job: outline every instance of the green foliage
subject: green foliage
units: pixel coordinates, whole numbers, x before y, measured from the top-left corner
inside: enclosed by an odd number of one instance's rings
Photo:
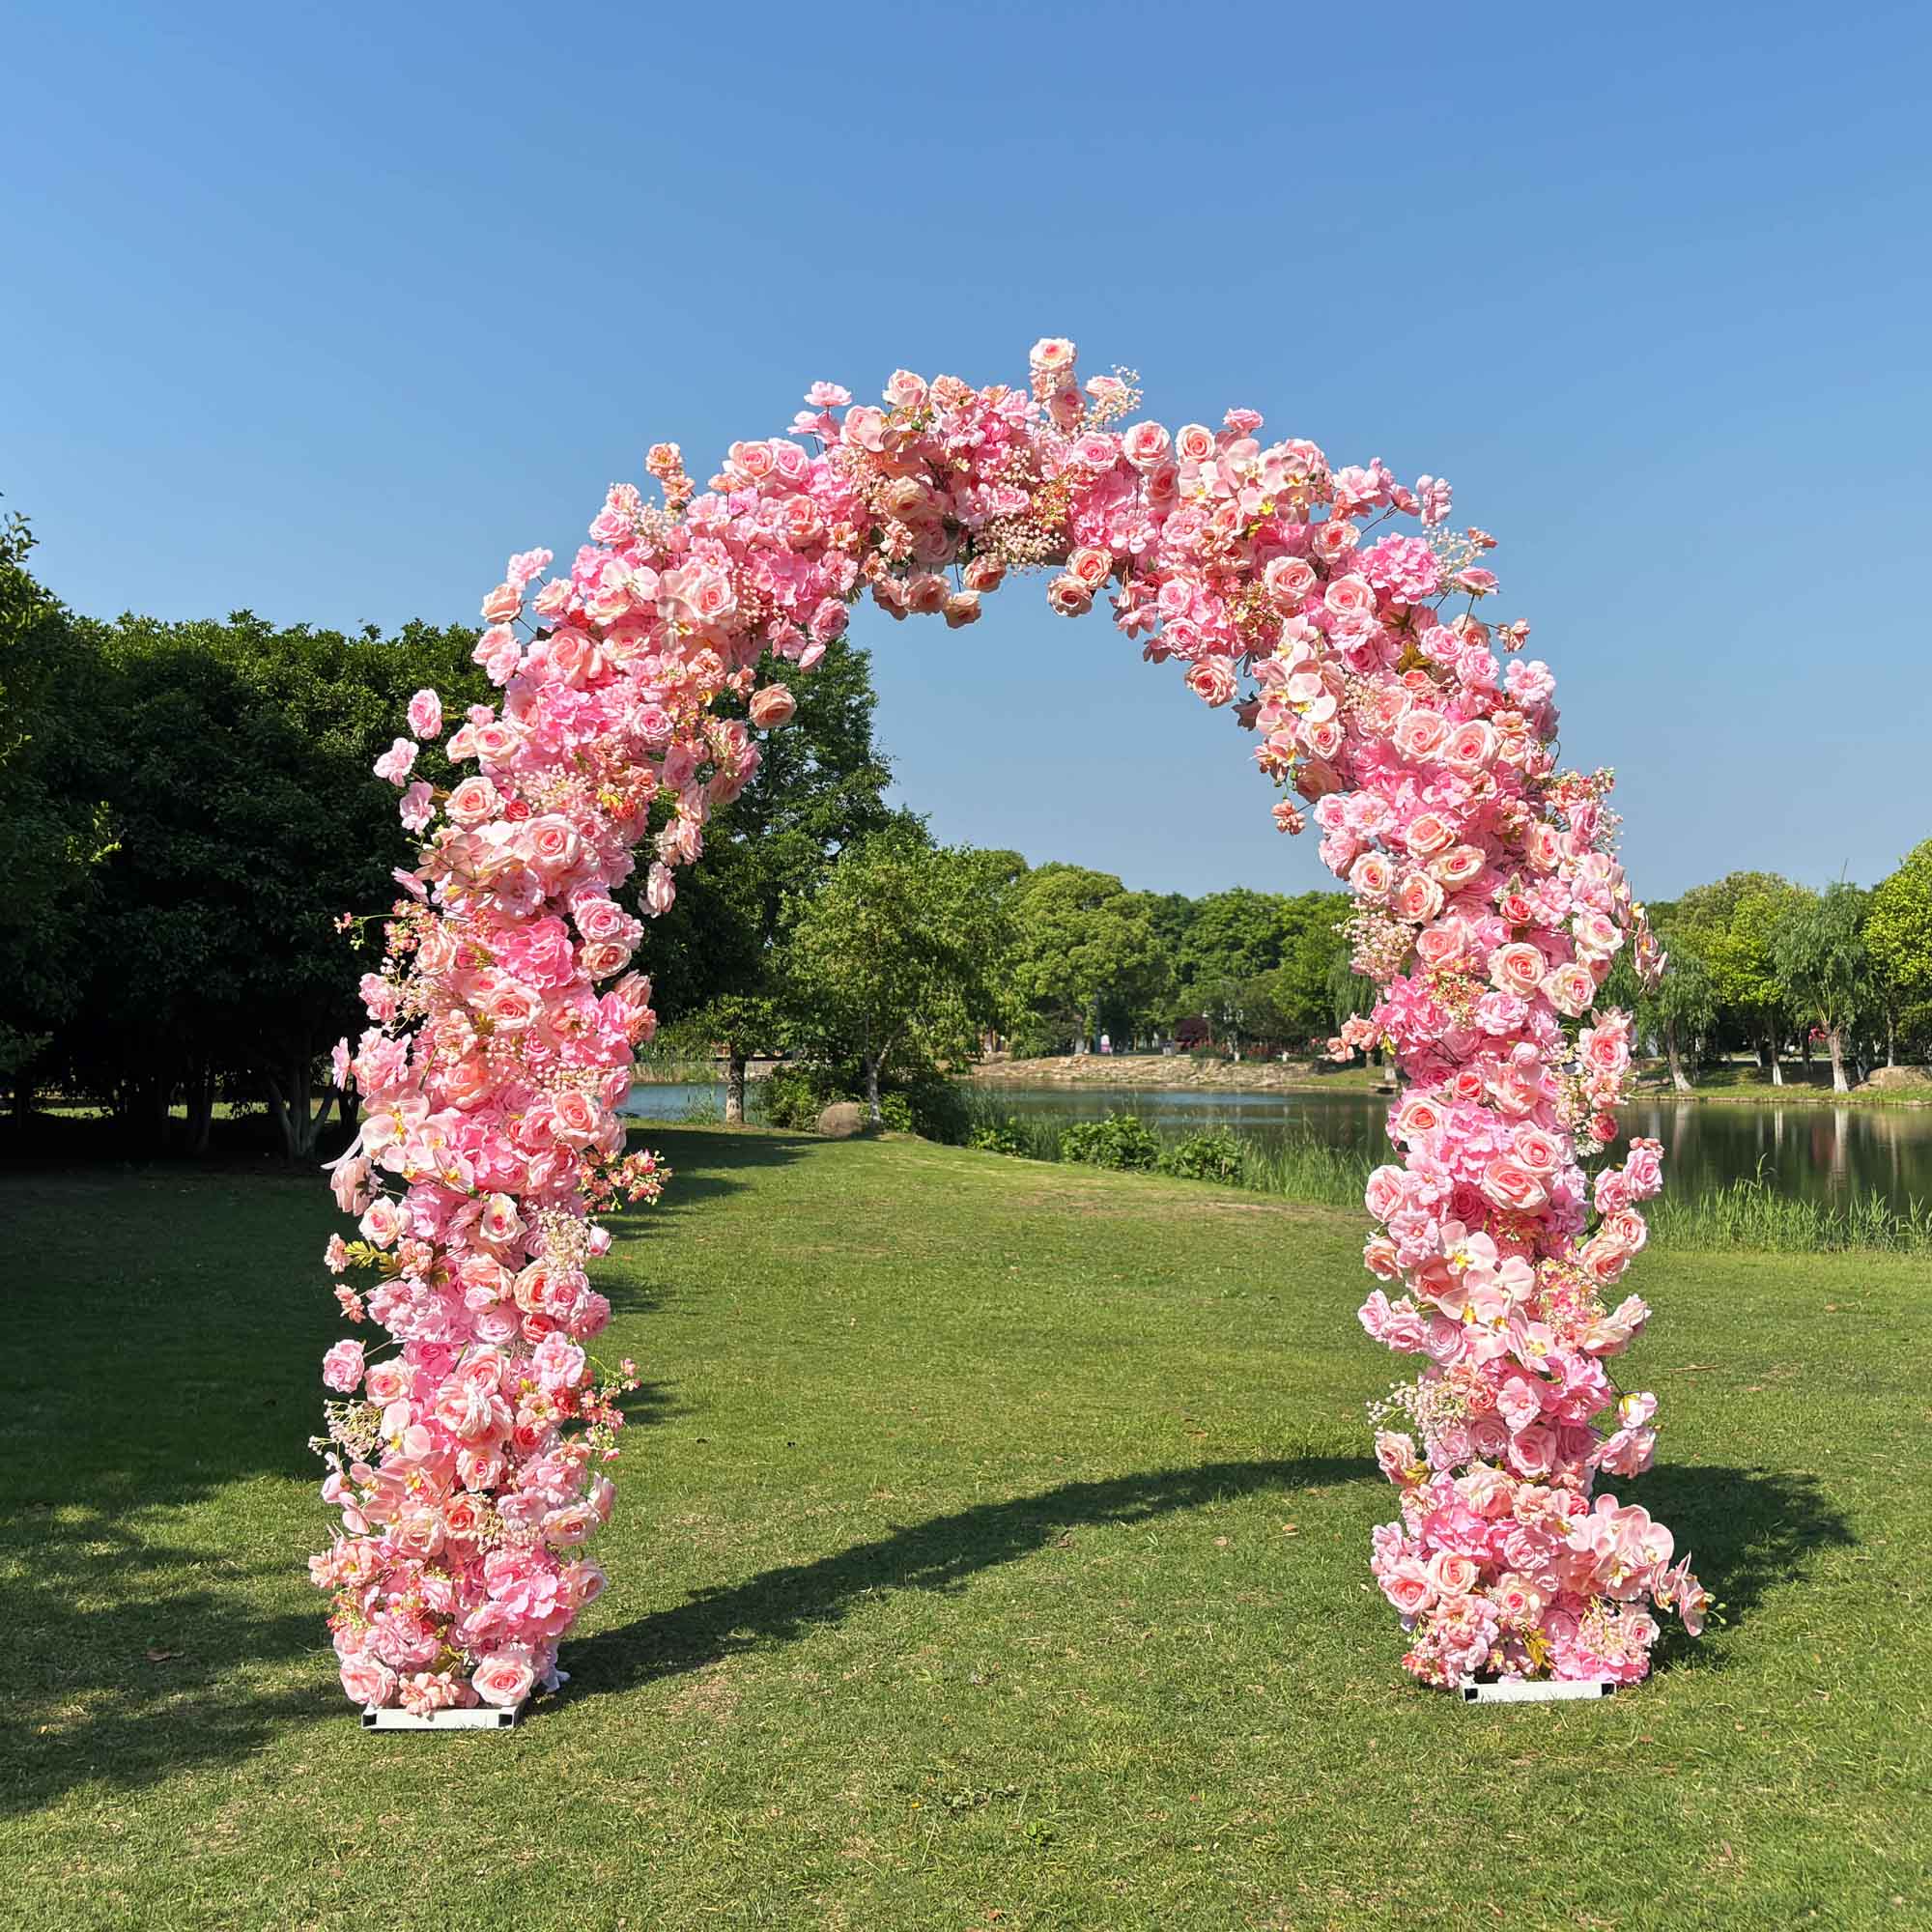
[[[795,1038],[822,1061],[858,1060],[875,1107],[887,1069],[906,1071],[941,1061],[959,1063],[976,1054],[980,1028],[998,1012],[1000,968],[1009,943],[1001,900],[989,889],[980,855],[960,848],[936,848],[915,828],[900,826],[867,838],[843,854],[819,890],[803,901],[791,900],[791,925],[783,962]]]
[[[764,1118],[772,1126],[795,1130],[809,1130],[814,1127],[823,1108],[834,1101],[855,1097],[854,1090],[841,1078],[838,1070],[823,1064],[802,1063],[780,1066],[758,1083]]]
[[[1063,1131],[1060,1140],[1063,1160],[1118,1171],[1153,1171],[1162,1151],[1159,1137],[1132,1113],[1109,1113],[1103,1120],[1078,1122]]]
[[[970,1127],[966,1145],[976,1151],[988,1151],[1010,1156],[1020,1156],[1027,1149],[1017,1120],[1010,1115],[1002,1120],[981,1122]]]
[[[1772,938],[1773,964],[1788,1004],[1836,1041],[1871,1002],[1876,989],[1872,958],[1866,948],[1862,930],[1869,895],[1842,881],[1816,895],[1807,895],[1794,903],[1778,922]]]
[[[73,1088],[113,1100],[127,1121],[154,1135],[173,1092],[199,1094],[203,1116],[218,1082],[240,1096],[269,1095],[291,1153],[307,1151],[311,1069],[329,1040],[365,1023],[354,990],[359,963],[334,925],[341,912],[379,914],[398,896],[391,870],[410,851],[391,787],[370,766],[396,734],[410,695],[422,685],[439,688],[452,713],[485,688],[469,657],[474,633],[412,625],[393,639],[271,627],[244,611],[224,622],[72,624],[81,686],[67,717],[48,701],[49,729],[66,732],[61,784],[75,807],[103,803],[111,844],[95,867],[78,932],[60,956],[73,982],[71,1014],[54,1031],[53,1065]],[[425,747],[417,771],[435,784],[450,776],[440,749]]]
[[[1888,1014],[1917,1045],[1932,1039],[1932,838],[1913,848],[1896,869],[1872,890],[1863,928],[1863,940]]]
[[[1159,1171],[1179,1178],[1233,1184],[1241,1180],[1244,1167],[1244,1147],[1232,1131],[1224,1127],[1181,1139],[1163,1148],[1156,1162]]]
[[[1047,864],[1019,878],[1007,896],[1013,936],[1007,980],[1009,1030],[1028,1048],[1064,1045],[1071,1037],[1094,1038],[1104,1026],[1119,1023],[1126,1032],[1157,1006],[1170,981],[1170,964],[1156,925],[1159,904],[1151,895],[1128,893],[1117,876],[1068,865]]]
[[[105,808],[76,766],[88,751],[89,656],[71,617],[26,568],[34,540],[26,519],[16,514],[0,521],[0,1078],[15,1077],[44,1054],[59,1025],[74,1015],[83,990],[75,960],[84,944],[85,923],[99,894],[99,868],[113,843]]]
[[[869,653],[841,638],[810,673],[788,679],[797,707],[787,724],[766,730],[751,727],[761,752],[760,765],[738,798],[719,808],[707,826],[703,853],[679,878],[677,896],[669,911],[648,923],[643,961],[653,978],[654,1003],[664,1023],[694,1022],[697,1034],[754,1054],[776,1050],[785,991],[778,954],[788,905],[802,903],[820,887],[842,849],[905,818],[884,803],[891,767],[872,740],[874,707]],[[745,717],[743,698],[721,700],[719,715]]]

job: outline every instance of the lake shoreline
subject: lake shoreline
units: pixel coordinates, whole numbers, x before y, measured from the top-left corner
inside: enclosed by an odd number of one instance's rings
[[[996,1059],[976,1063],[957,1076],[972,1085],[1184,1091],[1348,1094],[1355,1096],[1394,1093],[1393,1083],[1379,1084],[1377,1070],[1350,1066],[1324,1075],[1315,1063],[1201,1060],[1182,1055],[1124,1054],[1050,1056],[1037,1059]]]

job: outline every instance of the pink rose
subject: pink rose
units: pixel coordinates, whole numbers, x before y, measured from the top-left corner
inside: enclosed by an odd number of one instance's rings
[[[1348,873],[1349,883],[1357,895],[1371,901],[1382,899],[1389,890],[1393,874],[1391,864],[1385,855],[1374,851],[1361,854],[1354,862]]]
[[[1442,908],[1444,897],[1441,886],[1424,872],[1409,872],[1398,884],[1390,902],[1392,910],[1398,918],[1412,923],[1419,923],[1434,919]]]
[[[364,1377],[364,1393],[367,1400],[384,1407],[406,1397],[409,1391],[410,1378],[404,1367],[398,1361],[367,1365]]]
[[[1429,859],[1450,850],[1456,843],[1456,829],[1440,812],[1424,810],[1413,817],[1403,831],[1403,842],[1411,855],[1418,858]],[[1434,714],[1419,714],[1427,719]],[[1411,717],[1418,714],[1405,714]]]
[[[394,1244],[402,1226],[401,1210],[395,1199],[382,1194],[371,1202],[361,1216],[358,1226],[363,1237],[379,1248],[387,1248]]]
[[[517,586],[506,582],[494,588],[484,599],[481,608],[481,614],[487,623],[494,625],[509,622],[518,616],[522,608],[522,596]]]
[[[347,1659],[341,1663],[339,1674],[344,1690],[352,1702],[371,1711],[390,1703],[395,1695],[398,1681],[395,1673],[371,1655],[366,1653]]]
[[[1450,1550],[1437,1550],[1430,1558],[1426,1567],[1431,1579],[1441,1594],[1448,1596],[1464,1596],[1474,1588],[1480,1573],[1479,1567],[1473,1558],[1465,1554]]]
[[[327,1350],[323,1362],[323,1380],[327,1387],[342,1393],[352,1392],[362,1382],[364,1347],[359,1341],[345,1340],[337,1343]]]
[[[416,745],[412,740],[400,737],[393,740],[391,747],[375,761],[373,768],[375,776],[401,787],[413,765],[417,751]]]
[[[1365,1205],[1372,1217],[1385,1222],[1401,1209],[1406,1199],[1406,1176],[1403,1170],[1390,1165],[1382,1165],[1374,1170],[1368,1178],[1365,1192]]]
[[[1082,615],[1092,607],[1092,590],[1071,574],[1064,574],[1053,579],[1046,587],[1049,605],[1059,615],[1072,616]]]
[[[418,739],[433,739],[440,735],[442,724],[442,714],[440,696],[433,689],[417,690],[410,700],[408,708],[408,721],[412,730]]]
[[[1318,581],[1314,568],[1301,557],[1276,557],[1268,563],[1264,573],[1264,583],[1266,594],[1277,609],[1289,611],[1297,611]]]
[[[471,1687],[482,1701],[497,1708],[515,1708],[527,1699],[534,1683],[535,1675],[530,1652],[522,1647],[510,1647],[480,1662],[470,1679]]]
[[[1549,1197],[1542,1179],[1520,1162],[1505,1156],[1491,1160],[1484,1171],[1482,1185],[1484,1193],[1500,1208],[1517,1212],[1530,1212],[1546,1204]]]
[[[1525,999],[1531,998],[1540,989],[1545,971],[1544,955],[1538,948],[1525,942],[1514,942],[1497,948],[1490,956],[1489,969],[1492,981],[1498,990]]]
[[[1324,607],[1346,628],[1363,628],[1374,619],[1376,609],[1376,593],[1364,578],[1350,574],[1336,579],[1328,584],[1323,594]]]
[[[435,812],[433,788],[425,781],[418,781],[409,785],[399,804],[399,816],[405,828],[413,833],[419,833],[429,824]]]
[[[555,1138],[567,1145],[581,1148],[589,1146],[598,1136],[604,1123],[603,1112],[589,1094],[576,1089],[565,1089],[555,1094],[552,1098],[553,1131]]]
[[[1439,713],[1414,706],[1405,713],[1396,725],[1393,736],[1395,746],[1405,758],[1419,762],[1434,758],[1449,738],[1449,726]]]
[[[1412,1560],[1405,1560],[1384,1573],[1379,1579],[1384,1595],[1401,1615],[1407,1617],[1418,1616],[1435,1600],[1436,1592],[1426,1571]]]
[[[1596,996],[1596,982],[1589,969],[1573,960],[1554,968],[1541,980],[1541,990],[1557,1010],[1571,1017],[1579,1017],[1589,1009]]]
[[[445,805],[446,815],[457,826],[468,829],[490,819],[497,811],[500,803],[499,796],[491,781],[481,776],[472,776],[462,781],[451,793]]]
[[[1472,776],[1493,762],[1497,746],[1496,734],[1492,726],[1481,720],[1472,720],[1453,729],[1442,746],[1440,754],[1443,764],[1460,775]]]
[[[1059,380],[1070,377],[1076,361],[1077,353],[1075,344],[1067,338],[1043,337],[1035,343],[1029,354],[1030,368],[1036,375]]]
[[[1176,457],[1183,464],[1201,465],[1213,457],[1215,445],[1213,431],[1201,424],[1191,423],[1182,426],[1174,437],[1174,449]]]
[[[1136,469],[1144,471],[1152,469],[1160,464],[1170,450],[1171,440],[1168,431],[1159,422],[1144,421],[1130,425],[1122,437],[1122,450],[1128,463]]]

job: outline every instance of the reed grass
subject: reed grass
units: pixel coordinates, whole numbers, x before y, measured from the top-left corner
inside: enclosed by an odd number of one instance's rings
[[[1644,1209],[1653,1238],[1671,1247],[1797,1253],[1855,1251],[1932,1255],[1932,1205],[1912,1200],[1900,1210],[1876,1190],[1839,1204],[1822,1204],[1782,1193],[1764,1168],[1758,1174],[1693,1196],[1666,1194]],[[1217,1138],[1234,1141],[1239,1158],[1229,1185],[1301,1204],[1358,1207],[1373,1161],[1365,1152],[1335,1148],[1308,1133],[1264,1142],[1224,1127],[1211,1130]],[[994,1093],[968,1088],[965,1093],[969,1120],[990,1150],[1038,1161],[1061,1162],[1065,1122],[1049,1116],[1006,1111]],[[1155,1129],[1166,1157],[1203,1134]]]
[[[1785,1253],[1816,1253],[1848,1249],[1913,1254],[1932,1253],[1932,1207],[1913,1198],[1901,1211],[1875,1190],[1840,1204],[1826,1205],[1778,1192],[1762,1172],[1689,1198],[1673,1198],[1668,1192],[1645,1210],[1654,1238],[1676,1247],[1741,1248]]]

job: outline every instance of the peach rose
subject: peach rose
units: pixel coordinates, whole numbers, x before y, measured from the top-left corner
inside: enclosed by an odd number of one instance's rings
[[[521,1647],[510,1647],[479,1662],[470,1679],[471,1687],[482,1701],[498,1708],[514,1708],[526,1700],[534,1683],[535,1674],[530,1653]]]
[[[1484,1171],[1482,1188],[1487,1197],[1504,1209],[1520,1212],[1530,1212],[1546,1204],[1549,1196],[1542,1179],[1520,1161],[1501,1155],[1490,1161]]]
[[[749,708],[751,722],[759,728],[774,728],[781,725],[790,720],[796,709],[795,699],[788,688],[782,684],[765,686],[754,695]]]
[[[1525,942],[1513,942],[1497,948],[1490,955],[1489,968],[1491,980],[1499,990],[1525,999],[1533,997],[1540,989],[1545,972],[1544,956],[1539,949]]]

